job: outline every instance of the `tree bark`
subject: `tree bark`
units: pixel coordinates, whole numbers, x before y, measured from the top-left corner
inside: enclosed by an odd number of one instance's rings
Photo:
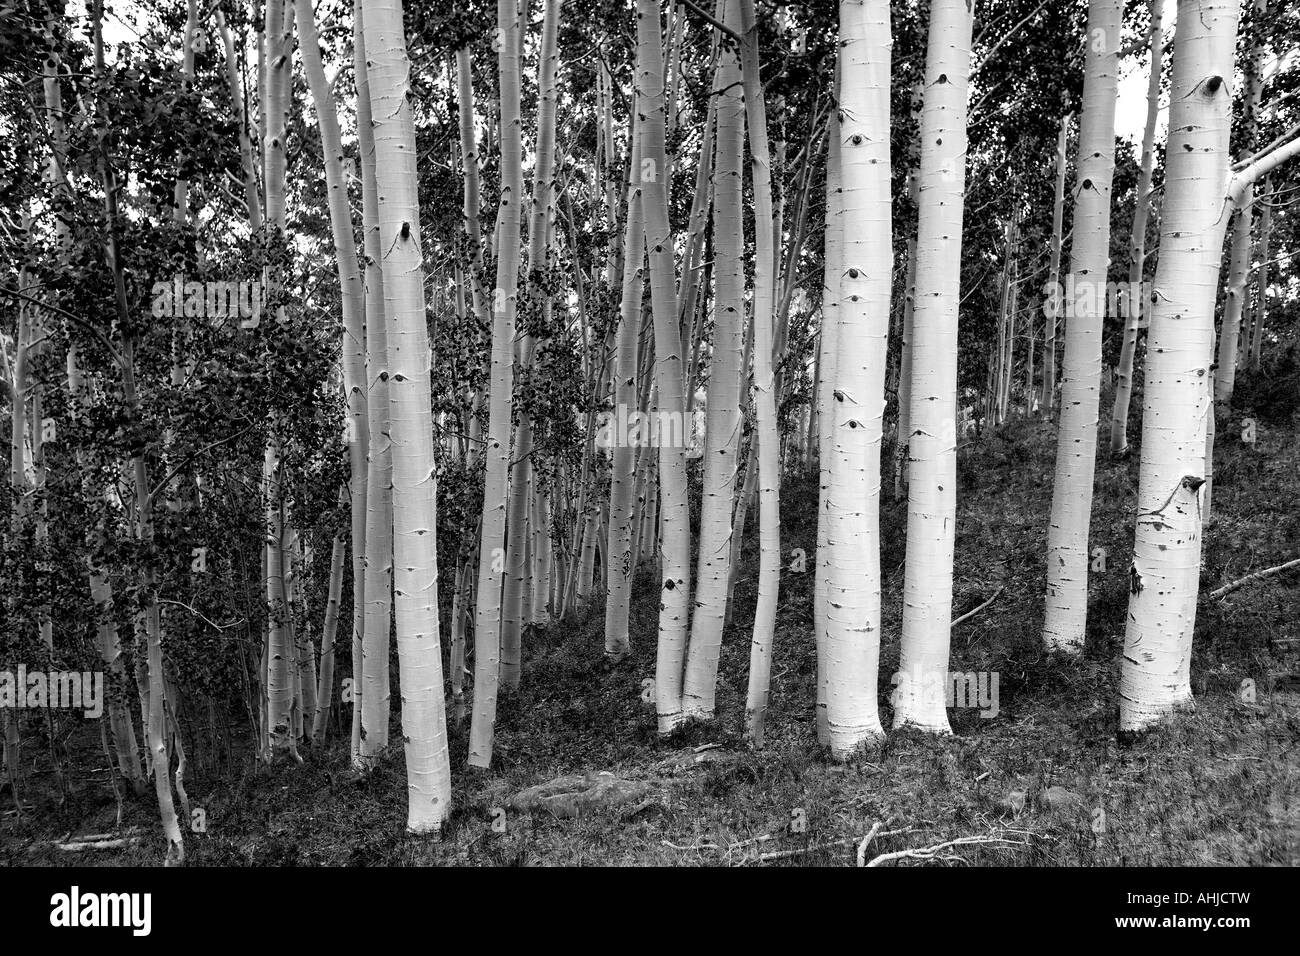
[[[910,465],[902,633],[894,719],[895,728],[910,724],[936,733],[950,733],[944,695],[932,691],[943,687],[948,673],[956,518],[956,398],[960,285],[972,12],[964,0],[931,0],[921,133],[921,159],[915,293],[909,448]]]
[[[1102,327],[1105,310],[1112,180],[1114,169],[1114,138],[1122,5],[1120,0],[1090,0],[1086,44],[1083,110],[1081,114],[1071,257],[1073,300],[1069,305],[1063,366],[1061,409],[1051,515],[1048,533],[1046,608],[1042,639],[1048,648],[1078,653],[1084,644],[1088,598],[1088,539],[1094,480],[1101,368]]]
[[[881,594],[879,518],[882,422],[892,271],[890,164],[890,8],[886,0],[840,0],[840,124],[843,213],[843,270],[840,277],[839,336],[833,395],[830,486],[827,497],[829,572],[827,584],[826,668],[828,733],[833,757],[844,760],[861,744],[882,737],[876,690],[880,648],[880,608]]]
[[[436,485],[430,390],[431,349],[426,324],[414,126],[409,88],[410,64],[406,52],[401,0],[362,0],[363,24],[374,135],[376,179],[385,309],[388,327],[390,434],[392,444],[394,601],[402,697],[402,722],[408,785],[408,832],[436,832],[449,813],[451,791],[437,600]]]

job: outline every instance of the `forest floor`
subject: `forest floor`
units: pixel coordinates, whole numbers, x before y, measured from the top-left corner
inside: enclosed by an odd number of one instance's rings
[[[1087,646],[1082,659],[1054,659],[1040,647],[1046,532],[1054,457],[1053,428],[1037,422],[1014,423],[961,449],[955,611],[964,613],[1003,588],[991,605],[953,630],[952,670],[998,673],[998,714],[984,718],[973,708],[951,710],[951,737],[897,731],[847,764],[834,764],[814,737],[813,573],[783,571],[766,746],[752,751],[740,742],[757,562],[752,543],[746,549],[735,618],[722,648],[717,720],[661,742],[640,684],[653,674],[658,591],[643,577],[632,606],[632,657],[611,668],[604,660],[602,607],[528,635],[521,690],[501,699],[493,771],[467,771],[468,720],[450,729],[455,809],[438,840],[406,836],[404,765],[400,746],[366,778],[349,771],[346,739],[304,754],[305,764],[254,769],[246,754],[217,770],[196,769],[188,783],[190,802],[206,812],[206,833],[186,835],[188,861],[194,865],[457,864],[852,865],[868,831],[903,831],[874,837],[865,857],[971,837],[1003,841],[961,844],[942,851],[940,863],[1048,865],[1300,864],[1300,573],[1255,583],[1214,602],[1203,596],[1221,584],[1300,553],[1300,422],[1292,402],[1280,419],[1261,416],[1254,446],[1239,438],[1240,411],[1218,434],[1212,522],[1206,543],[1192,675],[1196,709],[1125,746],[1117,741],[1117,691],[1139,462],[1099,453],[1091,545],[1106,549],[1105,570],[1093,572]],[[0,864],[151,864],[159,861],[162,840],[102,853],[60,853],[51,840],[114,828],[115,804],[103,774],[79,784],[63,805],[29,788],[34,812],[0,817]],[[514,792],[559,776],[605,770],[649,786],[644,800],[570,819],[500,810]],[[882,722],[891,726],[890,681],[898,660],[906,504],[887,498],[882,510],[884,617],[880,688]],[[816,479],[794,477],[783,491],[783,549],[815,550]],[[127,822],[158,834],[156,812],[148,798],[127,804]],[[395,691],[393,740],[401,740]],[[84,745],[99,753],[97,730]]]

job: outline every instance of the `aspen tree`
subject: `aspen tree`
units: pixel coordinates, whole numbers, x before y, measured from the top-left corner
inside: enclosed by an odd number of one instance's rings
[[[666,412],[670,421],[680,420],[684,409],[682,382],[683,367],[677,305],[673,244],[668,213],[663,46],[658,3],[653,0],[636,0],[637,59],[642,147],[640,177],[655,333],[654,375],[658,399],[651,407],[662,421]],[[660,734],[670,734],[682,721],[683,670],[686,657],[690,586],[690,531],[683,435],[658,435],[662,576],[655,682],[656,709]]]
[[[1063,224],[1069,128],[1074,115],[1068,112],[1062,115],[1056,150],[1056,175],[1053,211],[1053,221],[1049,255],[1048,294],[1044,304],[1046,325],[1044,343],[1042,408],[1046,417],[1051,418],[1054,412],[1057,375],[1057,324],[1065,308],[1059,282],[1063,234]]]
[[[483,327],[489,323],[488,307],[485,301],[480,277],[484,266],[483,245],[480,222],[480,195],[477,140],[474,125],[474,100],[471,55],[469,47],[461,47],[456,53],[460,153],[462,158],[464,177],[463,204],[463,227],[469,240],[471,291],[471,299],[475,315]],[[476,445],[471,445],[471,458],[476,454]],[[472,421],[479,423],[477,410]]]
[[[316,113],[322,147],[330,220],[341,292],[343,323],[341,353],[347,416],[346,436],[351,474],[349,485],[354,582],[361,586],[354,589],[354,599],[365,596],[364,575],[369,573],[366,561],[366,540],[368,533],[367,488],[371,487],[367,465],[367,451],[373,414],[368,406],[365,365],[366,351],[366,318],[365,295],[355,242],[337,108],[324,70],[311,0],[294,0],[301,56]],[[367,92],[358,92],[359,136],[365,144],[369,137]],[[358,64],[358,90],[364,86],[364,62]],[[387,502],[380,501],[377,508],[387,511]],[[385,632],[385,671],[387,663],[387,636]],[[389,589],[383,586],[385,605]],[[366,698],[358,686],[363,706]],[[354,48],[363,52],[363,43]],[[364,52],[357,55],[363,62]]]
[[[1270,247],[1273,201],[1269,183],[1266,178],[1261,185],[1260,200],[1259,232],[1257,242],[1257,287],[1254,312],[1248,343],[1248,365],[1253,370],[1258,370],[1261,359],[1264,323],[1267,310],[1268,279],[1270,263]]]
[[[1127,431],[1135,354],[1141,316],[1149,308],[1140,292],[1144,273],[1146,230],[1150,210],[1154,161],[1154,138],[1159,109],[1159,99],[1164,49],[1162,19],[1164,0],[1149,0],[1150,25],[1147,38],[1151,58],[1147,92],[1147,111],[1142,143],[1140,175],[1135,190],[1135,208],[1129,243],[1129,290],[1123,300],[1125,304],[1125,325],[1113,404],[1110,435],[1110,454],[1121,455],[1128,451]]]
[[[1235,374],[1240,344],[1241,321],[1247,298],[1251,247],[1254,192],[1252,185],[1244,191],[1241,206],[1234,211],[1232,218],[1232,241],[1229,254],[1229,275],[1218,342],[1217,367],[1214,378],[1214,401],[1217,414],[1225,414],[1230,404],[1235,382]]]
[[[1120,688],[1120,731],[1140,731],[1176,708],[1191,702],[1190,661],[1199,581],[1202,471],[1209,397],[1206,381],[1213,350],[1213,315],[1225,220],[1220,189],[1227,176],[1234,50],[1238,13],[1237,0],[1179,0],[1177,36],[1173,67],[1165,195],[1145,381],[1138,510]]]
[[[382,260],[376,150],[363,10],[359,6],[355,12],[354,71],[356,80],[358,138],[363,191],[363,244],[366,260],[364,283],[364,325],[366,405],[365,506],[362,591],[365,602],[362,623],[359,680],[353,679],[354,706],[361,716],[357,765],[364,767],[388,746],[391,702],[390,652],[393,618],[393,451],[390,427],[390,382],[388,321]]]
[[[605,626],[605,656],[616,661],[625,658],[631,650],[628,624],[632,581],[637,563],[633,539],[635,510],[637,442],[616,441],[613,453],[610,499],[610,515],[605,564],[607,595]],[[639,177],[641,152],[636,114],[640,105],[634,104],[631,122],[631,157],[626,205],[624,255],[615,376],[616,413],[630,415],[639,408],[637,385],[639,361],[638,346],[645,277],[644,217]]]
[[[1042,637],[1049,648],[1079,653],[1084,643],[1088,596],[1088,538],[1095,467],[1101,364],[1101,348],[1109,249],[1109,230],[1114,158],[1114,139],[1122,3],[1118,0],[1090,0],[1086,42],[1083,105],[1080,124],[1071,260],[1074,301],[1067,304],[1068,312],[1062,373],[1061,408],[1051,515],[1048,530],[1046,609]]]
[[[165,740],[165,713],[161,618],[157,590],[157,572],[149,555],[154,549],[153,503],[148,462],[142,454],[133,454],[128,468],[133,493],[134,531],[146,559],[142,592],[143,606],[138,616],[144,637],[148,690],[145,729],[163,831],[167,841],[167,865],[184,863],[184,841],[176,813],[168,767],[169,761]],[[131,421],[140,415],[140,401],[136,382],[135,339],[126,331],[130,326],[130,312],[124,267],[118,239],[119,210],[117,200],[120,186],[104,138],[97,141],[97,165],[107,223],[106,262],[112,275],[115,311],[121,343],[115,357],[120,368],[123,399]],[[101,89],[105,72],[102,0],[92,0],[93,77]],[[96,103],[99,124],[105,129],[107,117],[106,101],[100,96]],[[13,757],[16,749],[16,720],[13,745],[6,739],[7,756]]]
[[[713,216],[715,296],[713,341],[709,367],[696,590],[684,683],[683,706],[685,716],[709,720],[714,714],[717,673],[726,609],[732,550],[732,523],[741,429],[743,326],[745,311],[743,172],[745,121],[745,104],[738,51],[729,46],[721,50],[714,77],[716,125]],[[723,0],[723,22],[734,27],[738,22],[738,0]]]
[[[254,163],[252,143],[249,133],[249,123],[243,95],[243,84],[232,35],[219,4],[215,10],[216,21],[224,48],[227,85],[233,109],[233,116],[239,128],[240,157],[246,216],[252,231],[259,231],[262,223],[261,206]]]
[[[1120,731],[1125,734],[1144,730],[1191,701],[1190,665],[1197,606],[1207,478],[1207,430],[1212,419],[1210,371],[1214,350],[1214,312],[1223,241],[1231,210],[1241,205],[1247,191],[1280,165],[1300,155],[1300,136],[1238,163],[1239,170],[1229,179],[1229,143],[1238,5],[1234,0],[1180,0],[1171,94],[1170,132],[1160,246],[1145,380],[1139,498],[1120,688]]]
[[[950,733],[944,696],[931,690],[942,686],[948,672],[956,517],[956,404],[959,307],[972,12],[964,0],[931,0],[920,141],[921,152],[911,395],[909,447],[908,510],[902,634],[894,719],[896,728],[909,724],[938,733]]]
[[[343,537],[337,534],[333,539],[326,607],[322,631],[319,677],[317,691],[318,708],[313,733],[318,738],[324,738],[327,729],[333,695],[334,675],[334,652],[342,588],[343,561],[346,547]]]
[[[475,647],[474,697],[468,761],[471,767],[490,767],[499,679],[506,506],[508,493],[515,312],[517,303],[522,182],[520,131],[519,22],[511,0],[498,0],[498,22],[494,45],[498,54],[500,101],[501,197],[495,238],[498,244],[496,286],[493,296],[489,418],[486,444],[483,451],[486,473],[480,536],[478,583],[474,633]]]
[[[1214,377],[1215,413],[1226,412],[1234,389],[1236,369],[1250,337],[1248,326],[1244,342],[1241,335],[1243,314],[1248,296],[1249,261],[1251,250],[1251,234],[1254,216],[1253,206],[1254,189],[1253,184],[1246,186],[1233,217],[1233,241],[1230,253],[1229,283],[1219,338],[1218,362]],[[1247,125],[1243,138],[1246,150],[1254,149],[1257,144],[1259,110],[1262,97],[1264,53],[1260,39],[1256,34],[1248,64],[1245,121]],[[1212,454],[1212,447],[1207,446],[1207,454]]]
[[[839,7],[840,39],[840,102],[838,131],[841,155],[843,258],[840,286],[838,352],[834,379],[830,479],[825,516],[830,550],[826,602],[826,699],[829,742],[834,758],[844,759],[863,743],[883,735],[877,705],[881,599],[879,517],[882,421],[892,272],[890,170],[890,9],[886,0],[841,0]]]
[[[125,680],[125,671],[118,628],[113,611],[113,588],[107,572],[93,555],[87,559],[89,591],[99,619],[96,629],[97,649],[114,687]],[[67,130],[64,122],[61,89],[58,81],[59,57],[50,49],[43,63],[45,109],[51,137],[47,175],[54,189],[66,198],[72,198],[67,175]],[[23,332],[27,322],[28,304],[20,300],[13,387],[11,463],[16,506],[21,500],[19,489],[25,482],[25,452],[22,439],[25,403],[21,398],[26,391],[27,342]],[[108,716],[118,768],[139,796],[145,791],[145,776],[133,723],[125,701],[114,693],[107,702]],[[87,397],[75,342],[69,341],[66,368],[69,396],[73,406],[85,406]],[[67,222],[60,216],[56,216],[55,225],[61,267],[66,267],[71,237]],[[84,470],[87,463],[79,450],[76,457],[78,466]],[[191,76],[193,69],[193,56],[191,50],[186,58]],[[83,487],[89,490],[89,482],[83,481]]]
[[[753,0],[740,0],[741,64],[749,132],[755,221],[755,285],[753,301],[754,347],[754,380],[760,529],[760,562],[757,601],[750,652],[745,729],[746,739],[756,747],[763,743],[781,566],[779,502],[779,444],[773,368],[775,273],[778,262],[777,235],[772,214],[771,155],[768,143],[766,109],[759,62],[759,27]]]
[[[831,553],[828,535],[828,500],[833,449],[834,393],[838,347],[838,329],[843,250],[841,167],[841,134],[836,120],[828,138],[822,312],[818,346],[819,352],[817,403],[819,478],[819,490],[814,592],[814,629],[817,648],[816,699],[816,731],[819,744],[829,745],[826,707],[826,652],[825,641],[827,614],[826,602]],[[834,113],[838,118],[839,73],[837,68]]]
[[[528,294],[534,319],[546,309],[543,274],[547,266],[547,225],[555,192],[554,175],[558,53],[557,41],[560,7],[559,0],[545,0],[538,77],[538,116],[528,253]],[[520,640],[524,616],[524,592],[529,571],[526,553],[533,448],[532,423],[527,408],[516,409],[517,418],[507,524],[506,564],[503,595],[501,653],[501,680],[507,688],[519,687],[521,656]],[[520,338],[518,362],[523,370],[532,364],[536,337],[526,328]]]
[[[389,393],[393,483],[394,598],[408,790],[408,830],[415,833],[437,831],[449,813],[451,793],[437,599],[436,488],[430,389],[431,352],[426,325],[416,166],[415,131],[408,86],[410,73],[400,0],[362,0],[363,24],[373,127],[385,312],[388,324]]]
[[[296,756],[296,745],[292,730],[292,710],[293,702],[290,641],[286,623],[282,542],[285,534],[282,474],[282,453],[275,414],[270,415],[269,436],[263,458],[263,472],[266,530],[265,598],[268,614],[268,652],[267,695],[269,743],[272,757],[277,749],[286,748]],[[286,221],[287,158],[286,153],[287,118],[291,77],[291,38],[293,6],[285,0],[267,0],[264,19],[265,65],[266,74],[262,94],[264,183],[267,226],[282,236]],[[279,286],[278,278],[270,276],[267,283],[272,289]]]
[[[898,404],[897,413],[897,430],[894,455],[893,477],[895,498],[901,497],[906,486],[909,453],[908,438],[911,430],[909,421],[913,372],[914,350],[913,344],[916,273],[916,238],[909,238],[907,244],[907,263],[902,320],[900,324],[901,337],[897,387]],[[910,184],[919,184],[919,169],[915,169],[909,177]],[[910,187],[914,202],[920,203],[916,188]]]

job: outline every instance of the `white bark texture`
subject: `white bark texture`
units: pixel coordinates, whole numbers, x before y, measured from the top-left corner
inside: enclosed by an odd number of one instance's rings
[[[658,401],[651,409],[672,421],[683,414],[683,361],[675,282],[674,248],[668,213],[663,41],[657,0],[637,0],[637,75],[642,143],[640,182],[645,213],[645,231],[655,332],[655,378]],[[659,733],[668,735],[682,723],[683,673],[686,654],[690,588],[690,528],[685,459],[684,436],[660,434],[658,444],[662,571],[655,683]]]
[[[519,22],[513,1],[498,0],[497,46],[500,87],[501,196],[495,236],[498,246],[496,285],[492,299],[493,316],[488,430],[483,454],[486,470],[480,541],[475,627],[474,697],[468,763],[477,768],[491,765],[499,680],[506,507],[508,491],[513,377],[515,312],[517,304],[522,188],[520,123]]]
[[[1122,4],[1119,0],[1090,0],[1086,42],[1084,86],[1076,177],[1071,259],[1075,298],[1069,302],[1062,373],[1061,406],[1052,506],[1048,532],[1046,605],[1043,635],[1047,648],[1079,653],[1084,644],[1088,598],[1088,539],[1094,480],[1102,357],[1102,327],[1105,311],[1115,127]]]
[[[406,53],[401,0],[363,0],[363,21],[375,148],[380,243],[388,334],[390,429],[392,445],[394,599],[408,791],[408,830],[415,833],[437,831],[449,813],[451,793],[437,599],[436,491],[430,387],[431,354],[426,323],[418,198],[414,123],[408,91],[410,64]]]
[[[877,705],[881,600],[879,514],[884,386],[892,273],[890,167],[890,9],[887,0],[842,0],[839,6],[841,87],[839,121],[833,132],[840,136],[843,244],[837,363],[834,377],[830,482],[827,498],[829,565],[826,602],[826,701],[830,748],[835,759],[847,758],[860,744],[883,736]]]
[[[732,47],[721,48],[713,86],[717,91],[713,214],[714,328],[708,378],[700,527],[694,607],[684,683],[683,706],[686,717],[708,719],[714,716],[717,673],[722,641],[731,564],[734,499],[742,423],[742,366],[745,308],[743,170],[745,123],[745,107],[738,51]],[[737,0],[724,0],[728,9],[725,22],[738,23]]]
[[[1191,700],[1190,664],[1199,580],[1202,491],[1207,419],[1212,413],[1208,379],[1214,342],[1214,311],[1223,239],[1228,218],[1222,196],[1228,173],[1234,50],[1238,13],[1238,0],[1179,0],[1177,41],[1174,54],[1166,182],[1145,378],[1137,520],[1120,685],[1120,731],[1140,731]]]
[[[964,185],[965,180],[967,101],[973,12],[964,0],[932,0],[921,127],[920,197],[912,333],[910,434],[904,436],[908,449],[908,508],[902,637],[894,723],[942,733],[950,732],[944,697],[930,691],[943,685],[948,670],[956,517],[956,395]]]

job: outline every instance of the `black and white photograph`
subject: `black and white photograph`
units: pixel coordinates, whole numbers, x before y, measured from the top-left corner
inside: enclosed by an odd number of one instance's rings
[[[185,916],[164,898],[213,872],[269,902],[274,871],[295,868],[285,912],[341,904],[389,868],[877,869],[891,874],[828,877],[888,910],[895,893],[994,893],[977,872],[1046,903],[1056,869],[1101,882],[1057,900],[1117,939],[1145,928],[1191,929],[1224,946],[1253,926],[1250,874],[1300,865],[1300,4],[1280,0],[0,0],[0,738],[0,869],[40,898],[20,922],[145,936]],[[114,871],[155,893],[114,895]],[[457,897],[428,874],[426,900]]]

